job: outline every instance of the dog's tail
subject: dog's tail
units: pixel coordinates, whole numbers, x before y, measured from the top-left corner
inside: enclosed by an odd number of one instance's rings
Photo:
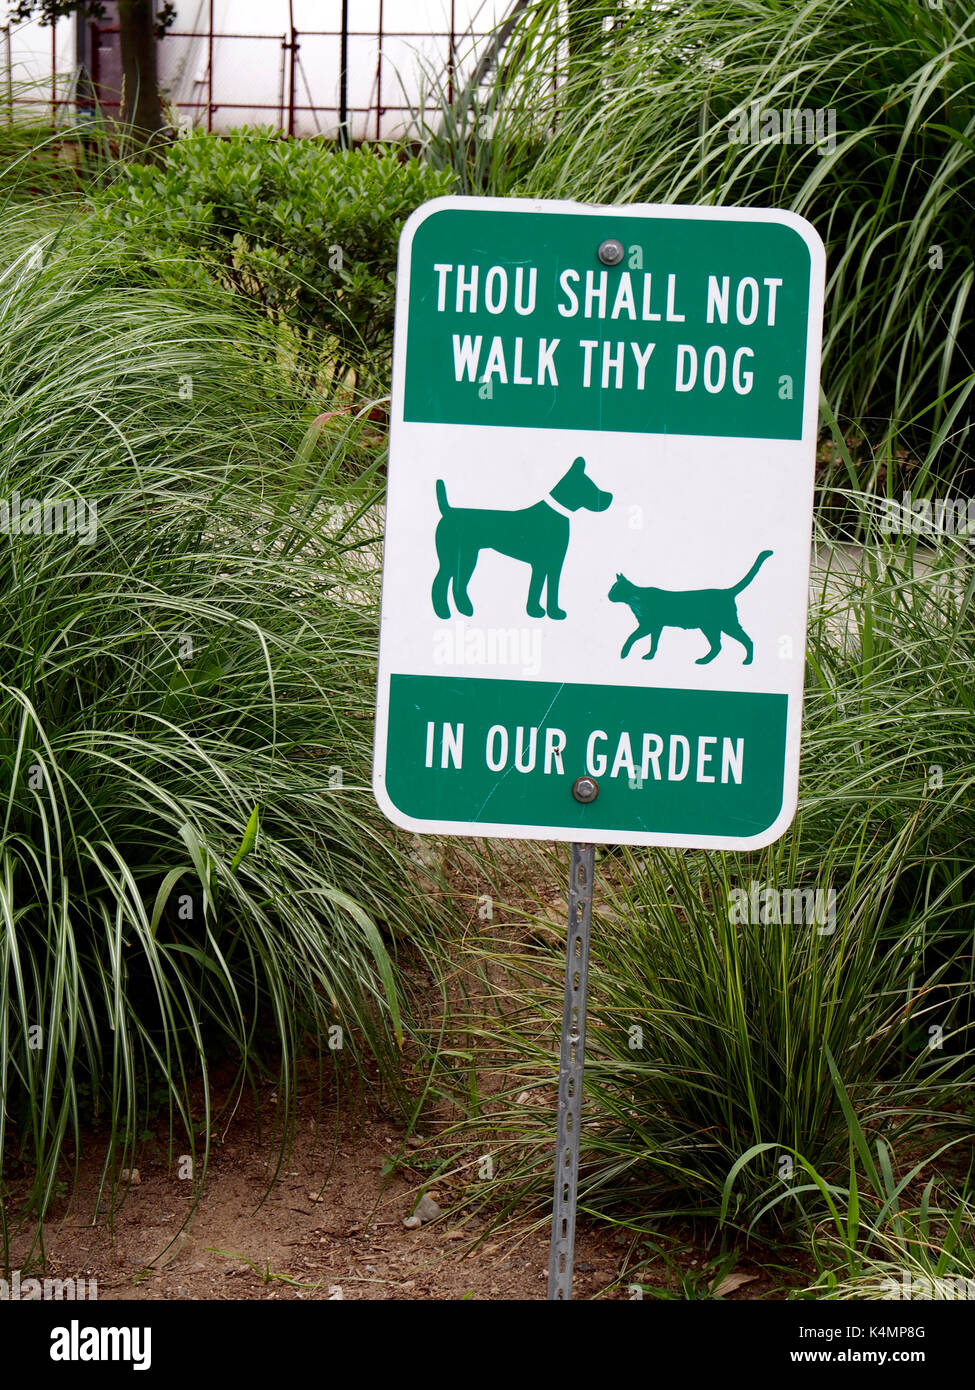
[[[772,556],[773,551],[769,550],[761,552],[752,566],[739,583],[730,589],[731,594],[736,595],[742,591],[751,583],[766,560]]]
[[[437,480],[436,485],[436,495],[439,508],[442,515],[445,515],[450,510],[446,494],[445,483],[441,480]]]

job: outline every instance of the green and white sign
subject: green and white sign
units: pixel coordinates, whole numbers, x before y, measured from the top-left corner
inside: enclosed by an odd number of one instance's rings
[[[825,257],[817,233],[795,214],[768,210],[659,206],[591,207],[558,202],[448,198],[426,203],[408,220],[400,244],[374,773],[376,800],[394,823],[421,832],[745,849],[766,845],[784,833],[796,809]],[[571,791],[580,776],[598,783],[596,800],[579,802]]]

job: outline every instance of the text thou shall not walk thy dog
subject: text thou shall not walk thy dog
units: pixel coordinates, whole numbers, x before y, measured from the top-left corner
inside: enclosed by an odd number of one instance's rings
[[[697,315],[706,324],[775,327],[781,276],[742,276],[733,285],[731,276],[711,273],[684,287],[677,274],[624,270],[612,277],[606,269],[581,272],[570,267],[559,271],[555,311],[563,320],[598,320],[623,329],[628,322],[682,324]],[[452,332],[454,380],[476,382],[492,390],[494,383],[519,386],[559,386],[560,370],[584,388],[645,390],[658,342],[623,338],[563,338],[556,337]],[[510,308],[519,318],[531,318],[538,306],[538,267],[439,263],[432,266],[436,281],[436,305],[438,314],[501,316]],[[699,387],[712,395],[729,388],[743,396],[753,390],[755,349],[747,344],[711,344],[702,351],[693,343],[670,343],[669,368],[664,365],[659,381],[664,384],[669,370],[675,392],[691,392]],[[784,376],[776,385],[791,399],[792,377]]]

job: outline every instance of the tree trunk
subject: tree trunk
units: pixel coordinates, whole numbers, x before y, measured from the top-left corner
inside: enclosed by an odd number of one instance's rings
[[[123,101],[122,114],[137,152],[158,147],[162,133],[167,127],[158,87],[153,0],[119,0],[118,7],[121,58],[123,77]]]

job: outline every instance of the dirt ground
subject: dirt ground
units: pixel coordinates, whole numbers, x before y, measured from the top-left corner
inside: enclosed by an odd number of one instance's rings
[[[179,1162],[170,1167],[162,1145],[144,1144],[140,1152],[137,1185],[131,1185],[110,1221],[106,1196],[93,1223],[100,1169],[89,1159],[70,1197],[63,1197],[45,1228],[46,1264],[28,1272],[51,1277],[96,1279],[99,1299],[376,1299],[389,1300],[544,1299],[549,1233],[527,1221],[485,1238],[486,1218],[455,1211],[413,1230],[404,1226],[422,1190],[414,1170],[388,1172],[389,1161],[408,1148],[401,1129],[373,1113],[335,1124],[336,1115],[299,1117],[293,1147],[275,1183],[268,1191],[268,1134],[258,1135],[253,1110],[242,1105],[213,1154],[197,1210],[191,1215],[193,1182],[178,1178]],[[623,1252],[606,1229],[581,1230],[577,1240],[576,1296],[591,1297],[613,1285]],[[27,1255],[26,1240],[14,1240],[13,1267]],[[428,1195],[448,1205],[450,1193],[432,1186]]]
[[[316,1118],[310,1105],[299,1115],[291,1153],[270,1190],[265,1162],[271,1142],[266,1128],[258,1131],[253,1101],[248,1098],[218,1131],[198,1208],[192,1214],[193,1182],[178,1177],[179,1161],[170,1168],[164,1143],[149,1141],[140,1146],[138,1176],[111,1215],[107,1195],[93,1218],[101,1169],[93,1146],[71,1193],[60,1198],[45,1228],[46,1265],[27,1267],[27,1237],[14,1238],[11,1264],[26,1276],[96,1280],[99,1300],[526,1300],[546,1298],[549,1223],[526,1218],[490,1231],[487,1216],[456,1209],[456,1193],[433,1184],[427,1194],[448,1208],[442,1216],[413,1230],[404,1225],[424,1188],[422,1174],[400,1162],[390,1171],[389,1161],[412,1151],[402,1129],[377,1113],[375,1107],[343,1119],[326,1110]],[[625,1277],[632,1240],[607,1226],[582,1222],[577,1230],[574,1298],[633,1298]],[[745,1261],[735,1270],[746,1282],[724,1294],[730,1298],[782,1297],[771,1278]],[[675,1271],[662,1265],[642,1272],[641,1279],[666,1288]],[[707,1262],[707,1251],[687,1248],[685,1262],[690,1276]],[[262,1098],[262,1111],[274,1101],[270,1088]]]

